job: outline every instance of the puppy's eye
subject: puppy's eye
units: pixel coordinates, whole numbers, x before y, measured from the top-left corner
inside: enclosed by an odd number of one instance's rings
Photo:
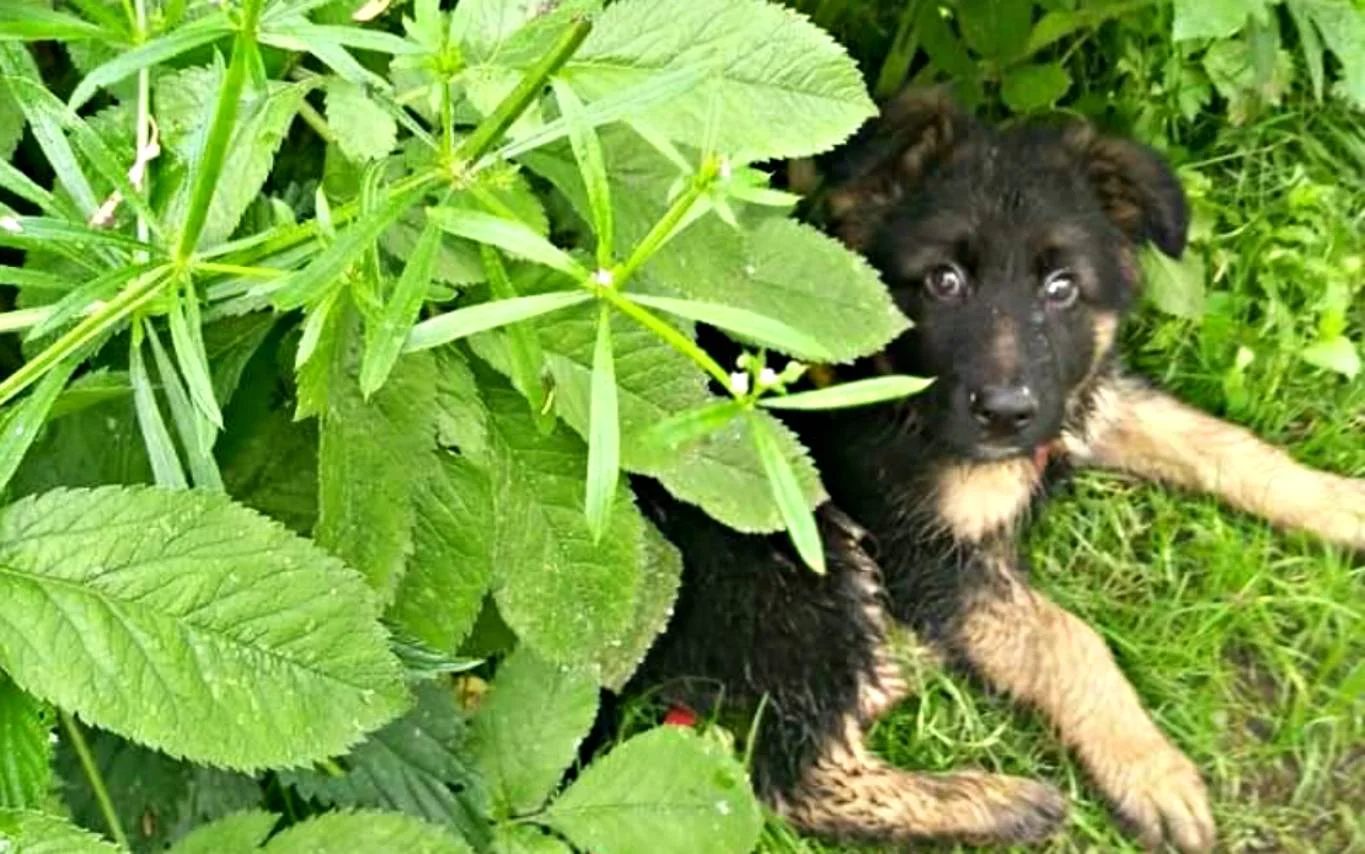
[[[1074,274],[1069,270],[1061,270],[1050,273],[1043,283],[1043,297],[1052,306],[1059,308],[1067,308],[1075,303],[1079,295],[1079,287]]]
[[[942,264],[931,269],[924,275],[924,283],[925,289],[930,296],[936,300],[946,302],[958,301],[966,295],[966,277],[960,268],[952,264]]]

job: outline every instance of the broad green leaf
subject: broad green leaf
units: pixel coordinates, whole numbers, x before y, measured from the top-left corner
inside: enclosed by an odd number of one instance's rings
[[[430,220],[450,234],[502,249],[512,254],[550,267],[576,278],[588,277],[588,271],[564,251],[555,246],[522,222],[508,219],[468,208],[438,207],[427,212]]]
[[[1147,295],[1159,309],[1174,316],[1188,318],[1199,318],[1204,314],[1205,292],[1205,263],[1197,252],[1187,252],[1180,261],[1173,259],[1149,247],[1142,252],[1141,261]]]
[[[251,411],[260,413],[254,418],[241,417],[232,421],[217,450],[225,487],[231,496],[245,505],[282,523],[296,533],[308,535],[315,527],[318,509],[318,480],[317,473],[318,433],[316,420],[294,421],[287,409],[270,408],[273,385],[249,390],[260,402],[252,402]]]
[[[188,482],[161,412],[150,376],[146,368],[142,350],[143,321],[138,321],[131,343],[129,354],[129,371],[138,423],[145,445],[156,483],[161,486],[183,489],[188,488]]]
[[[121,849],[57,816],[46,813],[29,810],[11,810],[0,808],[0,842],[6,843],[6,849],[13,843],[15,854],[120,854]]]
[[[278,318],[273,312],[259,312],[235,317],[227,317],[206,325],[203,330],[205,352],[212,376],[212,388],[215,399],[226,407],[233,399],[246,366],[274,327]]]
[[[1301,10],[1309,16],[1320,31],[1322,40],[1341,64],[1342,77],[1337,86],[1358,109],[1365,109],[1365,10],[1345,0],[1295,0],[1287,5],[1293,10]]]
[[[298,349],[295,354],[297,389],[297,403],[294,418],[298,420],[326,414],[331,408],[332,390],[343,383],[346,364],[350,356],[357,319],[346,290],[336,290],[323,297],[322,301],[306,317]],[[310,352],[300,365],[299,358],[304,352],[306,344]],[[314,339],[310,345],[308,340],[310,336]]]
[[[632,293],[629,298],[635,302],[693,320],[709,324],[787,353],[821,361],[832,360],[835,356],[818,341],[780,321],[776,321],[762,314],[729,305]]]
[[[605,535],[596,542],[588,530],[582,502],[587,463],[584,444],[562,426],[546,436],[537,427],[520,396],[502,383],[480,385],[488,406],[494,517],[495,597],[502,616],[524,641],[544,657],[561,664],[589,660],[628,631],[634,597],[639,584],[642,520],[625,487],[620,485]]]
[[[541,808],[557,786],[594,721],[598,703],[597,679],[587,670],[566,668],[546,661],[527,648],[519,648],[500,664],[488,694],[484,697],[472,722],[470,750],[490,789],[496,815],[503,817],[533,813]]]
[[[408,334],[416,322],[423,301],[430,287],[441,238],[441,231],[430,222],[423,231],[376,323],[367,324],[364,355],[360,376],[361,393],[367,398],[384,385],[398,358]]]
[[[847,408],[892,401],[922,392],[934,381],[930,379],[902,375],[895,375],[853,381],[818,390],[762,398],[759,404],[772,409],[817,410]]]
[[[27,120],[23,112],[6,85],[0,82],[0,185],[14,192],[14,177],[22,174],[7,162],[17,148],[24,134]],[[28,179],[23,179],[23,183],[37,187]],[[46,207],[40,206],[45,213],[52,212]],[[41,194],[46,195],[46,191],[39,190]]]
[[[573,16],[588,16],[601,9],[602,0],[565,0],[553,6],[523,2],[519,0],[465,0],[452,11],[449,29],[450,40],[460,44],[468,60],[472,62],[494,62],[514,66],[532,63],[549,49],[554,39],[568,24]]]
[[[996,60],[1010,60],[1022,52],[1029,34],[1033,7],[1033,0],[958,0],[956,14],[959,29],[966,44],[981,57]]]
[[[404,352],[414,352],[432,348],[480,332],[535,317],[589,301],[594,298],[590,293],[583,291],[562,291],[488,302],[454,310],[418,323],[409,334],[404,347]]]
[[[514,386],[526,397],[542,430],[552,429],[554,418],[545,384],[545,372],[544,355],[532,323],[524,321],[507,325],[506,329],[511,378]],[[519,296],[497,251],[490,246],[482,245],[480,251],[487,274],[491,295],[498,300],[512,299]]]
[[[0,665],[26,690],[107,729],[190,760],[246,770],[304,762],[343,752],[364,733],[394,717],[407,701],[396,660],[388,652],[375,601],[358,576],[308,542],[218,494],[137,487],[55,491],[0,509]]]
[[[1299,41],[1300,49],[1303,55],[1315,99],[1321,102],[1325,89],[1325,65],[1324,60],[1325,50],[1322,39],[1316,24],[1302,4],[1293,2],[1285,4],[1294,22]],[[1360,99],[1365,104],[1365,96]]]
[[[1205,38],[1219,39],[1233,36],[1245,27],[1250,16],[1264,21],[1268,13],[1266,0],[1175,0],[1174,7],[1172,38],[1176,41]]]
[[[14,475],[45,423],[54,404],[77,366],[77,361],[73,359],[54,368],[37,385],[26,399],[13,403],[0,413],[0,494]]]
[[[142,43],[131,49],[119,52],[116,57],[89,72],[76,87],[69,99],[69,107],[79,109],[101,88],[120,81],[142,70],[162,63],[231,34],[234,28],[226,13],[220,11],[173,29],[164,35]]]
[[[672,614],[682,574],[682,555],[652,524],[647,521],[645,527],[641,584],[636,596],[630,631],[621,643],[608,648],[598,659],[603,685],[613,691],[621,691],[643,660]]]
[[[635,736],[595,762],[537,819],[567,837],[580,849],[602,854],[723,854],[754,850],[763,821],[743,767],[721,745],[682,728],[665,726]]]
[[[1001,96],[1007,106],[1016,113],[1028,113],[1051,107],[1066,94],[1072,83],[1070,75],[1060,63],[1048,62],[1013,67],[1007,72],[1001,85]]]
[[[767,424],[753,419],[745,419],[749,422],[750,432],[790,538],[805,563],[818,573],[824,574],[826,568],[823,548],[813,512],[807,504],[794,472],[783,456],[775,436]]]
[[[1333,371],[1353,380],[1361,372],[1361,358],[1359,349],[1343,334],[1331,338],[1319,341],[1304,348],[1300,354],[1304,360],[1318,367]]]
[[[465,724],[447,682],[428,682],[416,688],[417,703],[408,714],[372,734],[343,760],[345,774],[338,777],[319,772],[284,772],[280,779],[295,786],[303,796],[333,806],[373,807],[395,810],[438,825],[446,825],[465,839],[486,841],[489,834],[484,796],[466,745]]]
[[[47,711],[40,702],[23,691],[6,676],[0,672],[0,810],[42,807],[52,777],[50,765],[51,753],[50,733],[52,724]]]
[[[725,398],[691,409],[685,410],[655,423],[641,434],[640,441],[645,444],[662,448],[673,449],[701,439],[709,434],[716,432],[745,411],[747,405],[741,400]]]
[[[328,125],[336,136],[336,142],[346,156],[357,163],[375,160],[388,155],[397,144],[397,125],[393,116],[372,100],[361,86],[344,80],[334,80],[328,83],[326,94],[326,115]]]
[[[97,209],[100,203],[78,162],[58,118],[45,108],[45,96],[50,96],[43,84],[37,65],[24,45],[0,42],[0,76],[7,78],[8,90],[29,123],[30,131],[50,164],[58,182],[69,194],[83,217],[87,217]]]
[[[589,530],[598,541],[605,532],[619,480],[620,434],[616,381],[611,339],[611,309],[605,303],[600,307],[591,383],[591,400],[585,507]]]
[[[234,814],[197,828],[178,841],[169,850],[169,854],[231,854],[235,852],[247,852],[256,850],[278,822],[279,816],[265,811],[253,810]]]
[[[0,9],[0,41],[76,41],[86,39],[102,40],[119,34],[107,33],[101,28],[78,17],[53,10],[41,5],[29,3],[13,2]]]
[[[401,852],[405,854],[473,854],[468,844],[435,825],[402,814],[362,810],[322,814],[291,826],[276,836],[261,850],[267,854],[354,854],[358,852]]]
[[[151,483],[152,476],[142,437],[136,422],[135,409],[130,395],[100,403],[49,421],[11,480],[7,495],[14,497],[42,492],[61,486],[79,487],[118,483]],[[89,380],[83,377],[73,381],[68,388],[77,389]]]
[[[436,650],[453,654],[473,627],[492,580],[493,569],[491,536],[494,524],[489,476],[462,456],[441,452],[438,461],[424,472],[415,493],[414,549],[388,617],[399,627]]]
[[[494,830],[494,850],[501,854],[571,854],[572,849],[560,839],[533,825],[502,824]]]
[[[366,576],[385,606],[391,602],[413,547],[414,493],[427,467],[434,463],[436,424],[436,381],[434,360],[430,354],[413,354],[399,361],[385,386],[366,401],[358,386],[359,346],[355,332],[341,345],[346,351],[342,376],[334,376],[329,393],[329,407],[320,422],[319,467],[319,518],[315,533],[318,543]]]
[[[480,254],[476,244],[445,236],[439,244],[433,274],[436,279],[447,284],[459,286],[479,282],[484,279],[484,272],[480,262]],[[380,244],[385,251],[400,261],[407,261],[413,253],[425,227],[426,219],[423,210],[414,210],[403,216],[380,236]]]
[[[49,422],[60,418],[112,400],[129,396],[133,392],[127,372],[98,369],[86,373],[69,384],[57,397],[48,413]]]
[[[692,142],[702,139],[714,103],[725,119],[717,126],[714,141],[717,151],[746,159],[802,157],[824,151],[845,140],[875,111],[857,68],[843,49],[827,34],[790,9],[757,0],[624,0],[610,5],[597,19],[592,32],[562,74],[587,102],[679,67],[704,66],[710,73],[701,84],[662,105],[631,117],[675,141]]]
[[[438,407],[437,430],[438,443],[444,447],[453,447],[483,467],[488,455],[488,413],[469,365],[459,350],[451,345],[436,350],[438,373],[436,394]]]
[[[609,269],[613,263],[614,229],[609,184],[601,146],[595,131],[588,123],[583,104],[570,86],[562,80],[552,80],[556,99],[569,130],[569,139],[586,188],[593,229],[597,244],[597,260],[599,268]]]

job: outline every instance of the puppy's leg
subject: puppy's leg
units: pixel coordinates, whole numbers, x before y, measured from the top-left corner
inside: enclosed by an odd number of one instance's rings
[[[979,567],[985,574],[964,598],[962,609],[949,630],[948,642],[986,681],[1040,709],[1080,757],[1095,781],[1147,847],[1169,842],[1187,853],[1210,849],[1215,832],[1205,787],[1195,766],[1156,728],[1100,638],[1088,625],[1030,588],[1007,557],[981,555]]]
[[[1190,489],[1215,494],[1234,507],[1259,516],[1279,526],[1313,532],[1328,540],[1365,550],[1365,479],[1346,478],[1306,467],[1246,430],[1189,407],[1166,395],[1121,378],[1100,387],[1095,396],[1094,411],[1087,424],[1088,435],[1067,439],[1068,450],[1078,462],[1116,469]]]

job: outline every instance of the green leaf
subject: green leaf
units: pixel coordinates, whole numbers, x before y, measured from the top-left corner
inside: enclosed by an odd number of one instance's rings
[[[392,115],[372,100],[361,86],[345,80],[334,80],[329,82],[326,93],[326,115],[328,125],[336,136],[336,142],[348,159],[358,162],[377,160],[388,155],[397,144],[397,124]]]
[[[493,576],[492,543],[493,520],[491,488],[486,474],[462,456],[440,452],[438,463],[425,472],[416,490],[414,500],[416,520],[413,552],[388,617],[406,632],[440,652],[454,653],[473,628]]]
[[[500,382],[492,387],[481,383],[488,406],[494,517],[495,597],[502,616],[523,641],[557,664],[587,660],[616,641],[627,631],[638,584],[643,521],[623,484],[619,489],[605,535],[596,541],[588,530],[582,502],[587,463],[584,444],[561,426],[548,435],[541,433],[520,396]]]
[[[1292,11],[1301,9],[1310,17],[1321,33],[1322,40],[1341,64],[1342,76],[1337,86],[1358,109],[1365,109],[1365,10],[1345,0],[1295,0],[1288,4]],[[1305,39],[1305,50],[1309,45]]]
[[[86,39],[104,40],[110,36],[103,29],[80,18],[50,9],[44,6],[29,3],[15,2],[0,9],[0,41],[74,41]]]
[[[1319,341],[1304,348],[1300,354],[1304,360],[1318,367],[1333,371],[1353,380],[1361,372],[1361,358],[1359,349],[1343,334],[1331,338]]]
[[[979,55],[988,59],[1007,60],[1017,57],[1024,49],[1030,30],[1033,0],[958,0],[957,7],[958,27],[966,44]]]
[[[16,175],[20,182],[32,188],[38,186],[29,179],[25,178],[6,161],[14,154],[24,134],[27,121],[25,115],[6,85],[0,84],[0,185],[14,192]],[[38,188],[40,196],[47,196],[46,191]],[[50,208],[40,206],[45,213],[51,213]],[[32,198],[20,192],[21,197]]]
[[[22,688],[99,726],[194,761],[248,770],[314,760],[344,751],[366,731],[396,716],[406,699],[397,663],[388,651],[374,601],[358,576],[307,542],[215,493],[108,487],[92,490],[56,490],[0,509],[0,664]]]
[[[1205,265],[1201,256],[1194,252],[1188,252],[1179,260],[1172,259],[1156,250],[1149,248],[1142,252],[1141,260],[1147,295],[1159,309],[1174,316],[1195,319],[1203,316],[1205,301]]]
[[[714,141],[717,151],[742,159],[792,158],[816,154],[846,140],[875,110],[856,66],[831,37],[792,10],[758,0],[624,0],[609,5],[574,58],[566,66],[562,76],[589,102],[679,67],[704,66],[711,72],[701,84],[668,102],[630,118],[677,142],[703,140],[713,104],[723,111],[724,120],[716,127]]]
[[[640,435],[640,442],[648,446],[670,449],[674,449],[699,440],[721,429],[745,411],[747,405],[742,401],[725,397],[692,409],[685,410],[655,423]]]
[[[7,78],[8,90],[29,123],[30,131],[52,168],[58,183],[70,194],[82,216],[88,218],[100,205],[66,138],[61,122],[46,106],[46,99],[51,97],[44,85],[36,64],[24,44],[0,43],[0,75]]]
[[[1001,96],[1007,106],[1016,113],[1029,113],[1051,107],[1066,94],[1072,83],[1071,76],[1061,64],[1056,62],[1048,62],[1014,67],[1007,72],[1001,86]]]
[[[357,383],[359,347],[354,341],[340,345],[347,349],[342,377],[333,377],[328,410],[321,419],[319,454],[319,517],[315,537],[319,543],[365,575],[385,606],[391,602],[413,547],[414,493],[427,465],[431,465],[436,433],[435,364],[430,354],[413,354],[399,361],[385,386],[366,402]]]
[[[720,854],[754,850],[762,825],[762,817],[742,766],[718,743],[681,728],[665,726],[635,736],[592,764],[538,820],[569,838],[580,850],[591,850],[597,854],[633,854],[644,851],[659,854]]]
[[[359,810],[320,815],[291,826],[273,838],[262,850],[266,854],[354,854],[358,852],[401,852],[405,854],[472,854],[472,849],[465,843],[436,826],[402,814]]]
[[[316,525],[318,498],[317,457],[318,433],[315,421],[295,422],[287,409],[269,408],[250,421],[242,419],[235,420],[220,445],[218,455],[225,487],[230,495],[245,505],[282,523],[296,533],[309,534]],[[253,406],[268,407],[274,386],[262,386],[251,391],[262,402]]]
[[[760,405],[775,409],[806,410],[819,410],[854,407],[891,401],[922,392],[932,383],[932,379],[901,375],[894,375],[853,381],[822,389],[780,396],[765,397],[759,401]]]
[[[513,384],[527,398],[541,429],[547,431],[553,427],[554,417],[545,383],[544,355],[532,323],[523,321],[508,325],[506,330],[509,352],[510,374]],[[480,249],[492,296],[498,300],[514,299],[518,295],[496,250],[484,244]]]
[[[134,406],[130,396],[117,400],[107,401],[49,421],[10,482],[9,495],[20,496],[41,492],[60,486],[90,486],[114,483],[151,483],[152,477],[142,437],[137,427]],[[90,380],[84,377],[73,380],[69,388],[77,389]]]
[[[145,327],[165,396],[179,435],[191,476],[196,487],[223,490],[222,478],[212,453],[214,430],[204,417],[201,411],[192,405],[173,364],[164,350],[154,329],[150,325]]]
[[[142,349],[143,321],[138,321],[131,343],[129,355],[129,369],[138,424],[144,440],[156,483],[162,486],[184,489],[188,487],[188,482],[158,404],[150,377],[145,365]]]
[[[0,842],[5,842],[7,847],[12,843],[16,854],[121,854],[121,849],[80,828],[57,816],[29,810],[14,810],[0,809]]]
[[[438,379],[436,392],[438,409],[437,430],[438,443],[444,447],[454,447],[482,466],[488,457],[487,412],[470,367],[461,352],[451,345],[437,350]]]
[[[379,30],[348,26],[324,25],[313,24],[301,19],[273,22],[268,29],[271,33],[296,39],[311,50],[313,46],[321,44],[342,46],[363,50],[398,55],[422,53],[423,47],[405,39]]]
[[[767,424],[749,418],[750,431],[786,528],[793,543],[805,563],[818,573],[825,574],[824,550],[813,513],[807,503],[794,473],[782,454],[776,439]]]
[[[611,339],[611,309],[604,303],[600,308],[591,386],[591,400],[585,507],[588,526],[595,540],[600,540],[606,530],[619,480],[620,438],[616,381]]]
[[[568,845],[558,838],[532,825],[501,824],[494,830],[494,850],[500,854],[572,854]]]
[[[230,852],[244,852],[256,850],[269,834],[280,818],[275,814],[258,810],[234,814],[197,828],[181,839],[169,849],[168,854],[226,854]]]
[[[440,246],[441,232],[434,224],[428,223],[407,262],[377,322],[367,326],[364,357],[360,374],[360,386],[363,395],[367,398],[380,388],[387,379],[417,318],[432,281],[437,251]]]
[[[72,359],[50,371],[37,385],[31,394],[21,402],[13,404],[0,414],[0,494],[17,471],[25,455],[36,439],[57,399],[78,364],[77,360]]]
[[[592,213],[592,223],[597,243],[597,261],[600,268],[609,269],[613,263],[614,229],[609,184],[601,146],[595,131],[588,123],[583,104],[570,86],[561,79],[552,81],[558,104],[569,129],[571,145],[586,187],[589,207]]]
[[[1175,0],[1172,37],[1176,41],[1205,38],[1219,39],[1233,36],[1245,27],[1250,16],[1264,21],[1268,13],[1266,0]]]
[[[601,0],[566,0],[554,6],[523,2],[519,0],[466,0],[457,5],[451,16],[449,31],[451,41],[460,44],[468,60],[472,62],[497,62],[514,66],[532,63],[549,49],[554,39],[568,24],[573,16],[587,16],[601,9]]]
[[[119,53],[114,58],[90,71],[77,86],[67,102],[72,109],[79,109],[100,89],[125,79],[143,69],[161,64],[233,33],[233,24],[224,12],[213,12],[207,16],[171,30],[166,34]]]
[[[405,353],[429,349],[480,332],[535,317],[592,300],[592,295],[584,291],[561,291],[489,302],[454,310],[418,323],[411,331],[404,346]]]
[[[729,305],[631,293],[629,298],[635,302],[693,320],[709,324],[785,352],[820,361],[832,360],[835,356],[818,341],[784,323],[755,312]]]
[[[643,548],[641,585],[636,595],[630,629],[621,643],[608,648],[598,657],[603,685],[613,691],[621,691],[634,673],[671,617],[682,575],[682,555],[653,525],[646,521]]]
[[[445,825],[466,839],[486,841],[489,835],[484,797],[465,745],[465,725],[448,684],[428,682],[416,688],[417,704],[408,714],[371,735],[344,759],[345,773],[339,777],[319,772],[283,772],[280,780],[295,786],[303,796],[332,806],[357,806],[393,809],[438,825]]]
[[[44,706],[23,691],[6,676],[0,672],[0,758],[0,809],[42,807],[51,779],[51,744],[49,739],[52,723]]]
[[[223,425],[221,412],[215,396],[204,346],[202,327],[199,315],[198,296],[192,283],[185,281],[183,292],[179,283],[172,284],[170,309],[168,315],[169,328],[177,362],[185,379],[189,395],[196,407],[210,423],[221,431]]]
[[[586,278],[589,272],[570,256],[523,223],[468,208],[438,207],[427,212],[430,220],[450,234],[500,248],[512,254],[550,267],[575,278]]]
[[[225,407],[232,401],[245,368],[274,327],[278,318],[273,312],[259,312],[236,317],[227,317],[206,325],[203,330],[205,354],[212,374],[212,386],[214,397]]]
[[[470,749],[489,787],[496,813],[500,818],[532,813],[540,809],[557,786],[596,717],[598,701],[597,680],[586,670],[567,668],[547,662],[528,649],[519,648],[500,664],[490,689],[472,720]]]

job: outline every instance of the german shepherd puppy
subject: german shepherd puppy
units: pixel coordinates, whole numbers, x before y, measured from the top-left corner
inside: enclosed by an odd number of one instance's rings
[[[1365,548],[1365,483],[1308,469],[1244,430],[1198,412],[1122,373],[1112,350],[1119,322],[1141,284],[1136,252],[1146,243],[1175,258],[1184,250],[1189,216],[1179,180],[1156,154],[1135,142],[1101,136],[1086,126],[991,128],[980,125],[937,92],[910,91],[839,155],[827,211],[832,232],[869,258],[916,327],[852,373],[888,371],[937,377],[929,392],[896,404],[790,419],[814,453],[833,500],[818,512],[830,571],[819,577],[799,563],[782,537],[745,536],[644,484],[640,502],[683,552],[686,569],[676,614],[637,678],[696,710],[752,710],[766,697],[752,752],[755,789],[777,812],[804,831],[833,838],[897,844],[926,839],[998,844],[1041,840],[1058,829],[1067,809],[1061,793],[1045,782],[977,771],[929,774],[890,768],[865,748],[864,731],[908,691],[888,644],[888,628],[904,625],[949,662],[1039,710],[1083,762],[1095,784],[1144,846],[1205,852],[1216,839],[1208,795],[1198,769],[1153,723],[1096,631],[1031,588],[1016,539],[1044,484],[1073,466],[1100,466],[1218,495],[1232,506],[1351,547]]]

